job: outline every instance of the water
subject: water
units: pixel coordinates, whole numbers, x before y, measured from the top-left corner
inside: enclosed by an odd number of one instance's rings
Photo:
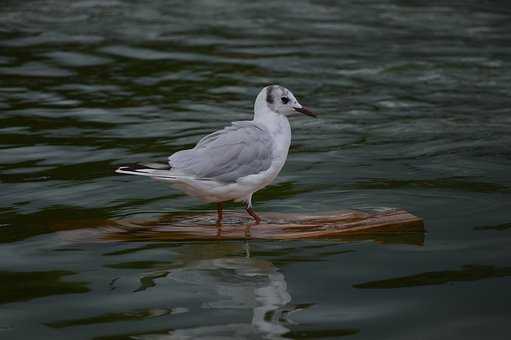
[[[506,2],[467,1],[462,4],[394,0],[325,2],[261,1],[244,4],[225,1],[42,1],[3,1],[0,10],[0,288],[0,337],[8,339],[88,339],[285,338],[436,339],[507,339],[509,335],[511,209],[511,69],[511,6]],[[113,170],[121,164],[165,157],[175,151],[192,146],[199,137],[234,120],[250,119],[254,96],[268,82],[289,86],[301,101],[319,112],[322,118],[293,120],[294,139],[288,162],[273,186],[255,195],[256,211],[311,212],[356,208],[402,207],[425,219],[427,233],[413,238],[270,242],[166,242],[161,240],[124,242],[112,236],[112,220],[133,215],[155,218],[177,213],[194,213],[214,209],[148,179],[114,175]],[[234,203],[229,210],[242,209]]]

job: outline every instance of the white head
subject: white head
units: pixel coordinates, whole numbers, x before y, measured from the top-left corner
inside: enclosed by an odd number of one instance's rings
[[[256,114],[263,111],[269,111],[286,116],[291,116],[295,115],[299,112],[316,118],[316,114],[301,105],[294,96],[290,90],[278,85],[269,85],[261,90],[256,99],[254,110]]]

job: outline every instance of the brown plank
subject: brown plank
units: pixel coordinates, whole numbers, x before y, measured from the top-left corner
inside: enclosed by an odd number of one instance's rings
[[[172,214],[162,217],[155,221],[131,221],[127,219],[117,220],[111,230],[103,236],[103,240],[139,241],[144,240],[174,240],[178,241],[201,240],[228,240],[251,239],[280,240],[331,238],[341,238],[346,237],[359,238],[360,236],[420,233],[422,235],[424,231],[424,227],[422,219],[401,209],[390,209],[382,211],[371,212],[355,211],[347,211],[319,214],[307,214],[261,213],[262,223],[256,226],[244,213],[225,211],[225,220],[221,228],[215,225],[216,213],[176,214]]]

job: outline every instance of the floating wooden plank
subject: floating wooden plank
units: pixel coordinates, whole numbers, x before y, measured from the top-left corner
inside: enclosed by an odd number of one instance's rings
[[[285,240],[331,238],[372,238],[367,235],[404,235],[413,233],[423,235],[424,227],[422,219],[401,209],[388,209],[381,211],[366,212],[362,211],[347,211],[319,214],[307,214],[261,213],[262,222],[256,226],[245,213],[228,211],[224,213],[225,221],[221,227],[216,226],[216,213],[174,214],[162,217],[155,221],[132,221],[125,219],[115,221],[116,226],[104,235],[103,239],[120,241],[169,240],[179,241],[202,240],[235,240],[246,239]]]

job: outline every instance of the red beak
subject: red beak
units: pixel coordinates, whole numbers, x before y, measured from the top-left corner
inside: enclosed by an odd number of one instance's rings
[[[312,117],[317,118],[318,115],[317,114],[313,112],[309,109],[305,107],[300,107],[302,108],[296,107],[294,107],[295,112],[296,111]]]

